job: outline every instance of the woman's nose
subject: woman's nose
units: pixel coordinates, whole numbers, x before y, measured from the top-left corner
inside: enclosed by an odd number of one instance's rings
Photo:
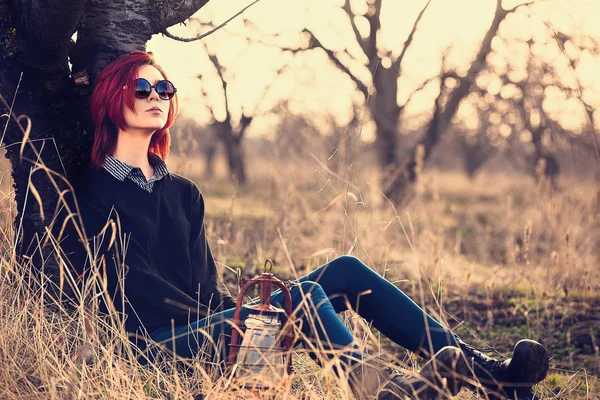
[[[149,96],[148,97],[149,101],[156,100],[158,101],[159,97],[159,96],[155,88],[151,88],[151,92]]]

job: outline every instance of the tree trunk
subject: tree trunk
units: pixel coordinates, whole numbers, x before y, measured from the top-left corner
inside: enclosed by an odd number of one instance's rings
[[[60,176],[74,177],[86,160],[86,142],[79,122],[74,116],[74,111],[79,109],[77,96],[70,81],[66,55],[71,45],[70,38],[76,27],[83,2],[71,2],[69,9],[62,14],[64,4],[57,2],[45,5],[43,11],[36,2],[24,4],[0,0],[0,30],[6,51],[0,54],[0,93],[10,106],[14,97],[13,116],[8,120],[2,119],[3,127],[7,128],[3,143],[6,148],[6,156],[11,163],[17,209],[17,214],[14,227],[17,256],[28,256],[38,267],[45,256],[41,245],[46,227],[50,226],[59,204],[59,193],[67,189],[66,183]],[[26,144],[22,145],[28,122],[24,115],[29,118],[31,125]],[[1,103],[1,114],[10,113],[10,108]],[[44,18],[56,18],[55,25],[49,26]],[[19,117],[20,125],[14,119]]]
[[[460,144],[463,155],[464,169],[470,180],[473,180],[477,171],[493,156],[492,152],[492,148],[487,141],[486,132],[480,132],[475,139],[475,143],[468,143],[465,138],[460,138],[461,143]]]
[[[536,129],[531,128],[531,124],[528,124],[531,130],[532,136],[532,142],[534,146],[534,153],[532,162],[535,178],[538,183],[549,183],[551,187],[556,187],[556,183],[560,170],[560,165],[558,159],[549,151],[545,147],[543,143],[543,135],[546,128],[545,124],[541,123]]]
[[[214,177],[214,165],[213,167],[215,156],[217,151],[217,147],[216,143],[211,142],[208,146],[204,151],[205,161],[205,175],[209,178]]]
[[[376,147],[381,168],[384,170],[397,165],[398,135],[398,131],[400,108],[397,103],[397,94],[398,90],[397,83],[399,72],[400,63],[395,61],[390,68],[384,68],[380,66],[374,76],[374,85],[376,90],[376,94],[370,103],[370,110],[376,125]]]
[[[222,122],[216,122],[217,130],[219,134],[219,138],[223,141],[225,148],[229,171],[233,180],[240,185],[245,185],[247,181],[245,163],[245,156],[243,151],[242,142],[243,135],[234,133],[229,120]]]

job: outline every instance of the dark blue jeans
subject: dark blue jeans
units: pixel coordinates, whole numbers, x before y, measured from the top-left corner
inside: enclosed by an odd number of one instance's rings
[[[453,333],[431,317],[402,291],[356,258],[349,256],[342,256],[320,267],[297,281],[298,285],[291,289],[293,308],[303,307],[298,314],[302,321],[302,332],[307,337],[316,339],[325,350],[343,351],[342,361],[349,363],[361,358],[361,354],[350,331],[337,315],[350,307],[392,341],[401,346],[425,357],[436,352],[444,346],[455,345],[457,338]],[[210,349],[207,354],[218,355],[221,361],[226,360],[234,309],[229,309],[197,321],[189,325],[175,327],[165,326],[149,334],[153,340],[162,344],[182,357],[188,358],[194,356],[205,349]],[[284,301],[282,291],[278,290],[271,294],[271,304],[282,305]],[[242,320],[247,315],[242,310]]]

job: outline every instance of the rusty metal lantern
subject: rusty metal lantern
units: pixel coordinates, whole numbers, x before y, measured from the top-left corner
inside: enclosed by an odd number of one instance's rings
[[[266,374],[271,377],[282,378],[286,374],[291,374],[292,366],[291,352],[292,344],[292,337],[287,330],[287,327],[282,327],[282,320],[290,318],[292,314],[292,305],[289,282],[283,282],[275,277],[272,272],[273,264],[271,260],[266,260],[263,273],[252,279],[245,277],[239,279],[240,290],[237,298],[234,316],[229,355],[227,365],[230,372],[239,379]],[[249,289],[260,284],[260,295],[259,302],[255,304],[242,305],[244,297]],[[274,286],[280,288],[284,296],[285,302],[285,310],[270,304],[270,297]],[[259,388],[269,386],[262,378],[248,386]],[[242,306],[247,312],[247,316],[242,322],[241,317]],[[239,330],[245,328],[242,343],[239,343],[240,337]]]

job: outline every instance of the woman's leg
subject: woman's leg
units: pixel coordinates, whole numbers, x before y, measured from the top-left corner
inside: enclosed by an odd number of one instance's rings
[[[316,283],[305,280],[291,288],[292,308],[297,311],[297,318],[301,318],[302,332],[307,338],[316,338],[317,348],[323,350],[331,357],[334,352],[345,362],[350,365],[357,359],[361,359],[362,355],[351,333],[343,323],[321,287]],[[181,326],[160,328],[150,334],[152,339],[185,358],[190,358],[201,352],[213,356],[215,360],[226,361],[228,354],[233,320],[235,309],[229,309],[187,325]],[[283,307],[284,297],[279,289],[271,294],[271,304]],[[241,320],[247,316],[246,310],[242,308]]]
[[[432,318],[405,294],[391,283],[369,268],[355,257],[342,256],[299,279],[300,283],[306,280],[318,282],[328,297],[336,312],[347,310],[347,303],[364,318],[372,322],[375,327],[394,342],[425,357],[436,353],[445,346],[456,346],[462,349],[473,369],[474,377],[490,392],[513,398],[515,394],[527,396],[531,393],[531,386],[540,381],[546,376],[549,366],[549,357],[547,351],[540,343],[530,340],[521,340],[516,345],[511,359],[502,362],[484,355],[465,343],[448,329]]]
[[[339,357],[342,369],[348,371],[348,378],[351,389],[357,398],[383,398],[398,399],[403,398],[417,390],[423,398],[437,398],[437,386],[441,386],[441,379],[445,377],[452,394],[460,390],[461,382],[455,380],[457,364],[461,362],[456,348],[446,348],[427,363],[419,375],[409,376],[389,373],[386,364],[373,357],[363,359],[363,355],[350,332],[342,322],[323,289],[319,284],[305,279],[291,288],[292,305],[296,319],[300,319],[304,340],[312,342],[308,349],[311,356],[319,361],[326,357]],[[180,326],[173,329],[166,327],[153,332],[151,336],[154,341],[159,342],[182,357],[190,358],[202,352],[212,357],[214,362],[221,362],[227,360],[229,339],[232,331],[231,324],[235,309],[229,309],[187,326]],[[271,304],[283,306],[284,297],[280,289],[270,295]],[[242,308],[242,320],[247,316],[247,312]],[[466,370],[466,363],[463,359],[464,368],[458,371]]]
[[[347,309],[348,304],[382,333],[396,343],[425,357],[434,354],[445,346],[457,346],[457,338],[452,332],[430,316],[403,292],[363,263],[357,258],[349,256],[342,256],[331,261],[298,280],[301,282],[308,281],[318,282],[328,296],[335,311],[340,312]]]

